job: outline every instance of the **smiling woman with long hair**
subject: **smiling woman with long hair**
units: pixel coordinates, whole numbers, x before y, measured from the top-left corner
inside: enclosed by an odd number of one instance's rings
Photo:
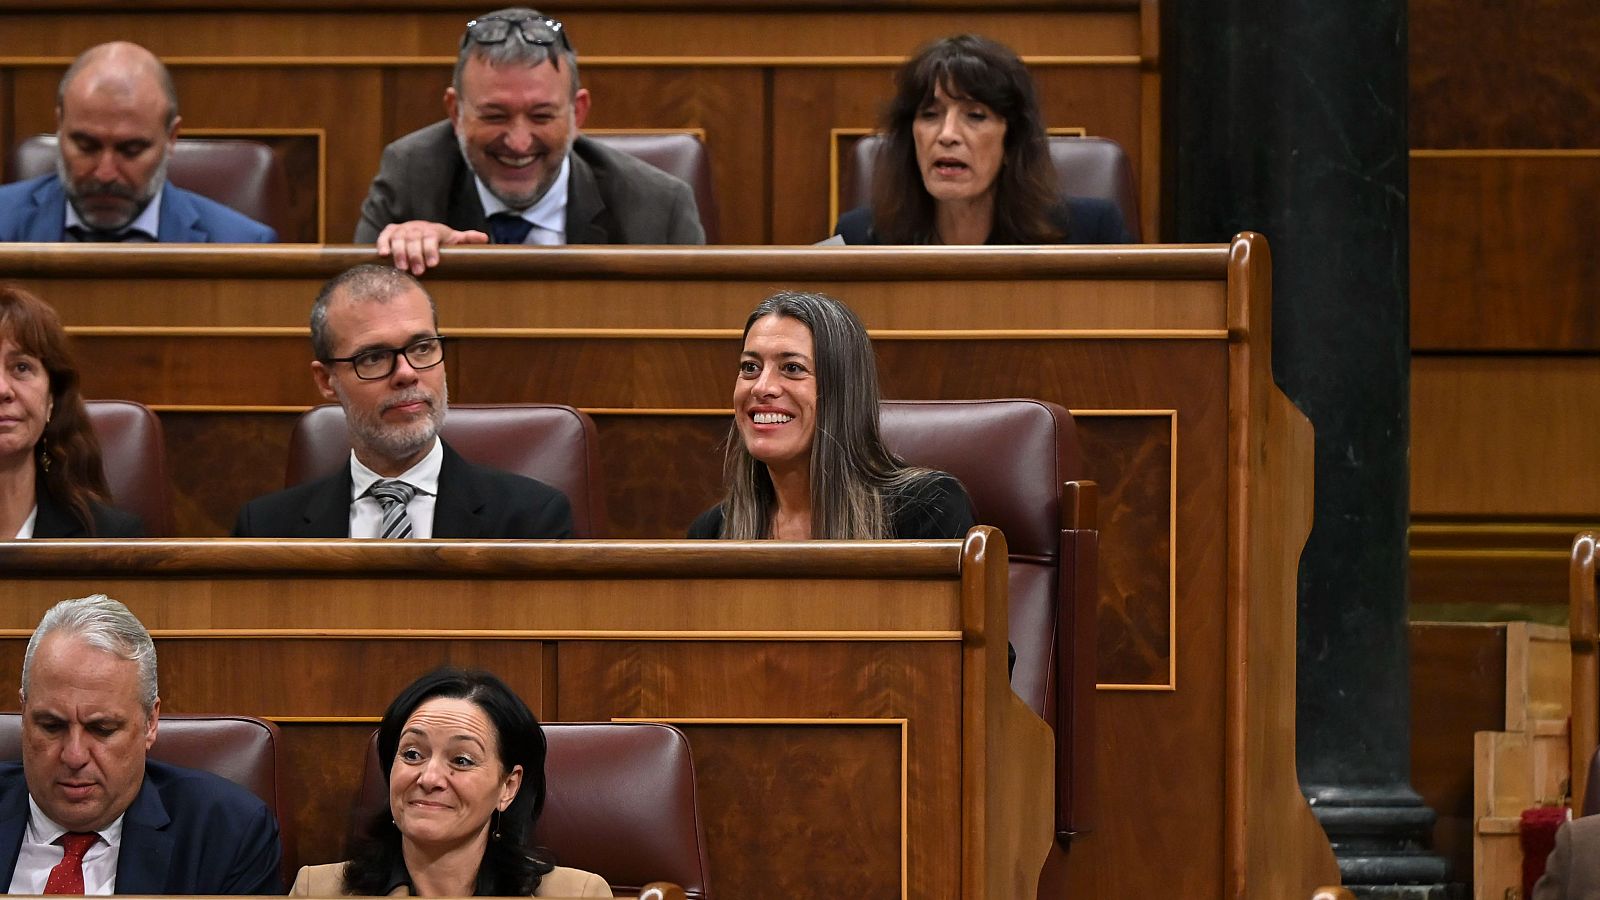
[[[1022,61],[1007,46],[977,35],[958,35],[929,44],[906,62],[895,76],[896,93],[883,118],[883,138],[875,165],[871,205],[842,215],[835,230],[848,244],[983,244],[1130,243],[1119,207],[1101,198],[1061,197],[1033,81]]]
[[[59,318],[49,305],[19,286],[0,284],[0,451],[0,540],[11,538],[139,537],[144,533],[139,518],[110,506],[99,444],[90,425],[79,385],[78,371]]]
[[[697,518],[689,531],[690,538],[762,539],[926,539],[962,537],[975,522],[970,500],[958,480],[943,472],[907,465],[882,443],[879,426],[879,392],[875,358],[868,335],[857,317],[842,302],[822,294],[785,291],[769,296],[748,316],[734,390],[734,422],[729,433],[724,466],[727,493],[722,502]]]

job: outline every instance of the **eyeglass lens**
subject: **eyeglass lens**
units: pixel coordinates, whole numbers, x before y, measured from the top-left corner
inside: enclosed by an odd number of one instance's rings
[[[397,354],[404,355],[411,368],[420,370],[433,367],[443,360],[443,341],[437,337],[415,342],[398,350],[375,350],[359,355],[352,361],[358,377],[369,380],[388,377],[397,365]]]

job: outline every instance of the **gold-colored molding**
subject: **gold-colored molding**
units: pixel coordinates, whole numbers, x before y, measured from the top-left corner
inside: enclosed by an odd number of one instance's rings
[[[1070,328],[1056,329],[869,329],[869,336],[877,340],[932,341],[1041,340],[1110,340],[1114,339],[1226,341],[1229,337],[1227,329],[1183,328]],[[554,327],[443,327],[445,337],[481,339],[724,340],[738,340],[743,334],[738,328],[576,328]],[[306,338],[306,329],[302,326],[67,326],[66,332],[75,337],[146,338],[154,337],[201,338],[227,337]]]
[[[905,64],[905,56],[761,55],[735,56],[668,56],[586,55],[580,60],[583,68],[893,68]],[[213,67],[353,68],[358,67],[418,68],[452,68],[456,58],[445,56],[172,56],[161,60],[170,69]],[[1085,67],[1140,67],[1144,60],[1138,55],[1048,55],[1021,57],[1028,67],[1066,68]],[[66,68],[73,60],[68,57],[0,56],[0,68]]]
[[[1600,158],[1600,148],[1474,148],[1442,149],[1414,148],[1409,151],[1410,158],[1415,159],[1486,158]]]
[[[524,641],[529,640],[678,641],[691,640],[714,641],[861,642],[923,643],[930,642],[960,642],[963,636],[960,630],[898,631],[855,630],[654,630],[542,629],[498,630],[466,629],[341,629],[315,628],[293,629],[210,628],[206,629],[152,629],[151,638],[163,640],[258,640],[281,639],[306,640],[429,640]],[[28,639],[33,632],[23,629],[0,629],[0,639]]]

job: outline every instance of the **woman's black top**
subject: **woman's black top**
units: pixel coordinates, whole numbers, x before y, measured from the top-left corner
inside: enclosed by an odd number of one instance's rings
[[[1135,237],[1128,234],[1120,208],[1114,203],[1106,199],[1085,197],[1067,197],[1050,211],[1049,215],[1053,225],[1064,235],[1061,244],[1115,244],[1136,243]],[[842,214],[834,230],[849,245],[877,245],[881,243],[872,228],[873,214],[870,207],[863,206]]]
[[[890,510],[891,524],[891,538],[924,540],[962,538],[976,522],[970,499],[957,478],[941,472],[914,482],[908,486],[897,508]],[[716,539],[722,537],[723,513],[719,504],[702,513],[688,529],[689,539]]]
[[[66,505],[57,502],[41,480],[37,482],[36,495],[37,512],[33,533],[34,539],[77,538],[140,538],[145,534],[142,522],[137,515],[90,500],[90,510],[94,526],[93,534],[80,522]]]

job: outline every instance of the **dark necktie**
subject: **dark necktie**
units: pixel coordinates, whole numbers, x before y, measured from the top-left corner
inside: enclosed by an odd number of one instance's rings
[[[56,841],[64,847],[63,859],[50,871],[43,894],[84,895],[85,889],[82,862],[87,850],[100,839],[97,833],[67,832]]]
[[[385,479],[375,482],[367,492],[381,503],[383,513],[379,536],[382,539],[391,539],[402,540],[412,537],[413,532],[406,506],[416,493],[416,488],[402,481]]]
[[[493,243],[498,244],[518,245],[523,244],[534,225],[514,212],[500,212],[487,217]]]
[[[73,225],[66,230],[79,242],[89,243],[104,242],[124,242],[140,233],[130,229],[118,232],[99,231],[82,225]]]

